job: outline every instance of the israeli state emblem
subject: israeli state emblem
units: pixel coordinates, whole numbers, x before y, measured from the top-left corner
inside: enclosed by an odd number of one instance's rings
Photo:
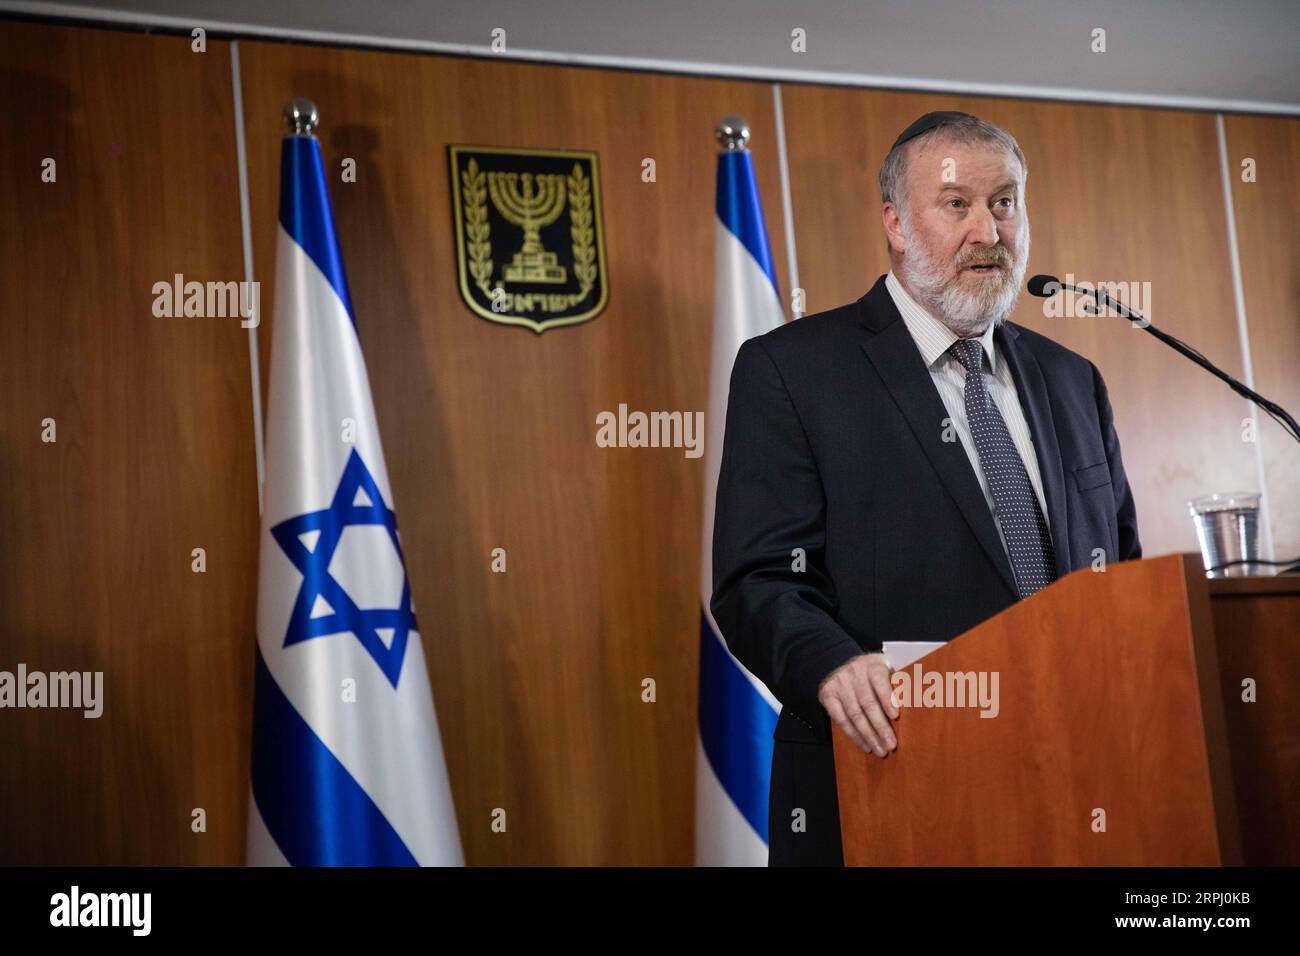
[[[449,145],[459,289],[470,310],[491,322],[528,327],[539,334],[551,328],[581,323],[597,317],[607,305],[608,289],[598,166],[595,152],[555,151]]]

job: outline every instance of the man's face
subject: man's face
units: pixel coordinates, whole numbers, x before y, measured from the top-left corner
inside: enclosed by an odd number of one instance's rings
[[[1022,166],[1013,154],[991,145],[956,143],[932,136],[913,145],[907,168],[906,201],[901,216],[887,204],[884,219],[892,250],[901,261],[901,277],[914,295],[957,334],[966,337],[982,334],[990,323],[1004,320],[1014,307],[1027,266],[1030,230],[1024,206],[1024,184]]]

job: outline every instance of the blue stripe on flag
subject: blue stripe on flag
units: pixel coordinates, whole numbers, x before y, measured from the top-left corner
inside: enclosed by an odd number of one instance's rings
[[[704,751],[714,772],[726,793],[764,842],[768,843],[768,807],[773,740],[778,714],[752,684],[725,648],[702,610],[701,614],[700,699],[700,731]]]
[[[255,695],[251,778],[254,798],[267,828],[289,864],[296,866],[414,866],[419,864],[371,798],[300,715],[269,672],[259,648],[256,654]]]
[[[779,300],[780,294],[772,262],[765,224],[756,184],[751,154],[745,151],[721,152],[718,156],[716,197],[716,213],[720,220],[742,243],[771,282]]]
[[[347,280],[337,240],[318,140],[312,137],[291,136],[283,139],[281,163],[281,194],[279,216],[281,225],[317,266],[338,295],[355,326],[355,320]]]

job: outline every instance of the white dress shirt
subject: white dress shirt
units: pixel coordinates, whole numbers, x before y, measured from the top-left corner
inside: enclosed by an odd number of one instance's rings
[[[981,487],[1005,550],[1006,544],[990,488],[981,466],[966,415],[964,398],[965,370],[959,360],[947,350],[960,338],[912,298],[891,270],[886,278],[886,285],[926,365]],[[983,346],[985,387],[1001,414],[1017,451],[1022,459],[1045,521],[1049,521],[1035,449],[1008,362],[998,360],[994,337],[995,327],[991,324],[980,339]]]

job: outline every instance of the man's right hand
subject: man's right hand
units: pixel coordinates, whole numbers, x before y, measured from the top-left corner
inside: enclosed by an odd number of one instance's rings
[[[819,686],[818,699],[833,721],[862,749],[882,757],[896,748],[897,743],[889,721],[899,717],[899,709],[893,701],[889,667],[882,653],[876,652],[856,656],[831,673]]]

